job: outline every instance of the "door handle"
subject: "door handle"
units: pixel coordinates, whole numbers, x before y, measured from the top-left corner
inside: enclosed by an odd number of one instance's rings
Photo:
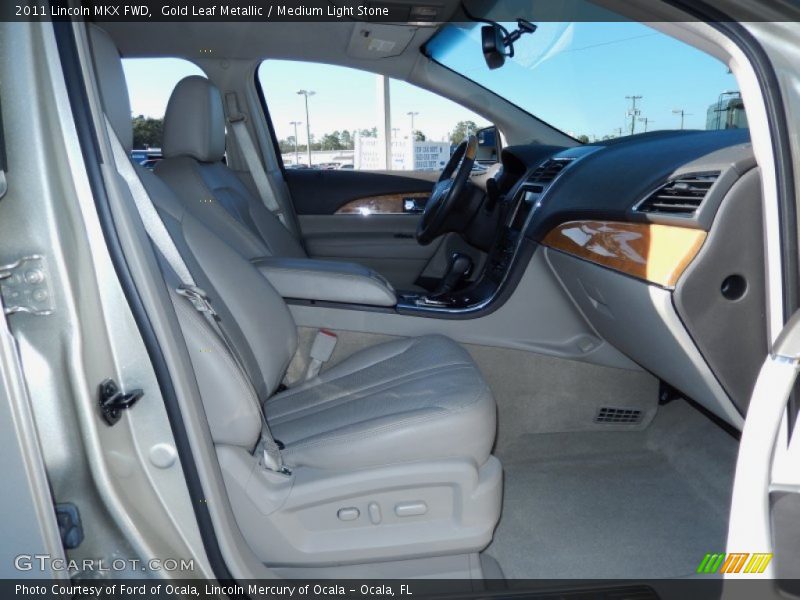
[[[403,213],[408,214],[419,214],[423,212],[428,198],[407,197],[403,197]]]

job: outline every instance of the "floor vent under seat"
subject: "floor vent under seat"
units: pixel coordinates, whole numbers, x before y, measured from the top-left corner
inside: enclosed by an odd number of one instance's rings
[[[594,423],[621,424],[633,424],[640,423],[642,419],[642,411],[637,409],[606,407],[600,407],[594,419]]]

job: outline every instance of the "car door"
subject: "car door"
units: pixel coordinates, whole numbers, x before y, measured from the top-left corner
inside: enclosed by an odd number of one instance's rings
[[[751,397],[740,445],[733,490],[727,547],[728,555],[735,553],[749,555],[741,561],[743,568],[734,568],[723,571],[728,580],[743,576],[773,578],[796,581],[800,575],[800,472],[797,467],[800,462],[800,433],[797,420],[797,406],[790,399],[794,391],[800,362],[800,310],[789,321],[777,339],[761,370]],[[785,591],[799,592],[794,582],[792,588]]]
[[[311,257],[359,262],[381,273],[400,289],[413,289],[444,275],[448,256],[455,251],[475,253],[456,236],[444,236],[428,245],[419,245],[414,236],[425,203],[454,144],[478,127],[479,117],[452,102],[408,84],[365,72],[343,67],[291,61],[266,60],[259,69],[260,82],[284,167],[283,171],[308,253]]]
[[[382,274],[399,287],[406,288],[413,287],[442,244],[441,238],[425,247],[416,242],[415,233],[422,209],[432,189],[434,173],[424,172],[409,174],[347,170],[293,169],[286,171],[286,179],[298,218],[307,251],[311,257],[354,261],[369,267]]]

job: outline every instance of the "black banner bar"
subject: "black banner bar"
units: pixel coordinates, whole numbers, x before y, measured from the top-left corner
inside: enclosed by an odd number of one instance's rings
[[[399,0],[288,0],[281,2],[258,0],[3,0],[0,4],[0,21],[40,21],[78,19],[105,22],[342,22],[364,21],[392,23],[435,24],[450,21],[467,21],[466,13],[458,7],[453,13],[453,5],[424,0],[403,2]],[[521,16],[534,22],[608,22],[630,20],[586,0],[512,0],[519,3]],[[775,0],[708,0],[704,14],[714,14],[713,20],[745,22],[800,21],[800,6]],[[464,0],[470,14],[479,17],[487,14],[495,4],[489,0]],[[699,20],[695,15],[677,12],[674,21]],[[515,7],[510,3],[502,9],[512,21],[515,17]],[[671,3],[658,0],[649,0],[661,11]],[[637,14],[643,18],[647,4],[636,6]],[[647,21],[671,20],[669,17],[654,16]]]
[[[723,592],[723,580],[717,577],[691,579],[647,580],[340,580],[290,580],[286,579],[221,582],[197,579],[177,580],[116,580],[112,579],[54,580],[0,580],[0,597],[57,600],[76,598],[97,598],[121,600],[176,600],[184,598],[215,598],[291,600],[351,600],[376,599],[380,600],[465,599],[508,599],[527,598],[538,600],[717,600]],[[725,598],[732,600],[786,598],[786,593],[798,592],[797,582],[743,579],[728,579],[724,583]]]

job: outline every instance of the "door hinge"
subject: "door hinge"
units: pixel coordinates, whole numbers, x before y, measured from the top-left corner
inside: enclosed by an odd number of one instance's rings
[[[73,549],[78,547],[84,539],[84,535],[80,515],[77,507],[74,503],[56,503],[55,508],[59,531],[64,549]]]
[[[129,408],[135,404],[144,394],[143,389],[135,389],[128,392],[123,392],[113,379],[106,379],[100,384],[99,391],[99,404],[103,418],[110,426],[115,424],[121,417],[122,411]]]
[[[54,309],[53,299],[48,284],[48,274],[43,255],[34,254],[23,257],[12,263],[0,266],[0,292],[3,302],[5,315],[11,315],[17,313],[27,313],[35,315],[50,315]]]

